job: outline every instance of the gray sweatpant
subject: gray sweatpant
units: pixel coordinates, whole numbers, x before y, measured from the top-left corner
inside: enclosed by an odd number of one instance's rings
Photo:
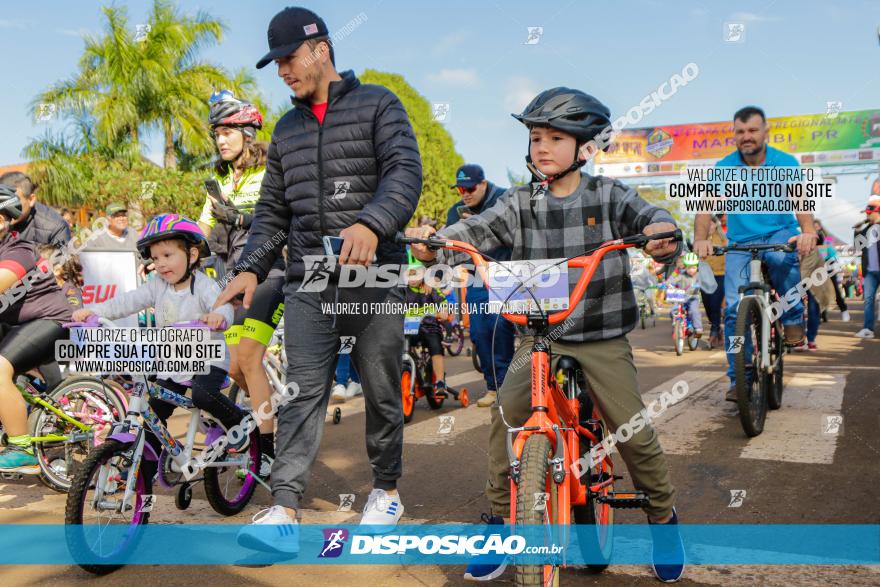
[[[366,445],[376,488],[394,489],[402,470],[403,420],[400,385],[401,361],[403,350],[403,313],[373,312],[365,315],[325,313],[322,304],[341,302],[367,304],[379,302],[403,303],[401,288],[338,289],[331,283],[324,292],[297,292],[298,283],[288,283],[285,289],[285,346],[288,362],[287,383],[295,382],[299,389],[297,397],[280,407],[277,415],[276,458],[272,469],[271,482],[274,504],[290,508],[298,508],[320,445],[341,336],[356,336],[351,358],[362,382],[366,409]]]

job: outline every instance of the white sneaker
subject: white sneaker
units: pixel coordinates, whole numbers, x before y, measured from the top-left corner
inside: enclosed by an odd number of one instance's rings
[[[841,320],[844,322],[849,322],[851,319],[850,315],[848,311],[843,311],[841,314]]]
[[[362,384],[351,381],[348,385],[345,390],[345,396],[346,400],[351,399],[358,395],[362,395]]]
[[[360,524],[363,526],[380,526],[387,527],[387,531],[398,523],[402,516],[404,507],[400,500],[399,496],[391,496],[382,489],[373,489],[368,498]]]
[[[296,554],[299,550],[299,531],[298,522],[290,517],[282,507],[276,505],[264,510],[253,516],[253,522],[239,530],[237,537],[238,544],[247,548],[266,552]]]
[[[864,328],[854,335],[860,338],[866,339],[870,339],[874,338],[874,333],[871,329]]]
[[[346,387],[341,384],[335,384],[332,389],[331,400],[335,403],[343,402],[346,401]]]

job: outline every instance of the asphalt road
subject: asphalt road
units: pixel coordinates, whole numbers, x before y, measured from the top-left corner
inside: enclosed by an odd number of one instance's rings
[[[668,319],[632,333],[641,390],[646,402],[684,379],[688,383],[689,395],[655,421],[677,491],[677,506],[683,523],[878,524],[880,519],[880,340],[862,341],[851,336],[861,327],[861,304],[851,304],[852,322],[842,323],[834,311],[818,337],[819,353],[795,353],[786,357],[786,386],[783,409],[769,414],[764,434],[750,440],[744,435],[732,404],[723,402],[725,358],[720,351],[702,349],[675,356]],[[404,475],[399,484],[407,523],[479,522],[479,515],[489,507],[483,495],[489,411],[474,405],[464,409],[451,399],[438,411],[430,410],[423,399],[416,404],[416,415],[405,432]],[[462,585],[463,566],[277,566],[257,568],[232,566],[130,566],[99,580],[73,566],[0,566],[0,585],[232,585],[246,582],[251,585]],[[328,422],[304,506],[305,523],[356,523],[372,483],[363,440],[364,424],[363,401],[360,397],[342,406],[343,418],[338,426]],[[880,567],[750,566],[688,566],[682,585],[880,585]],[[65,498],[49,490],[33,478],[0,482],[0,523],[61,523]],[[261,488],[246,512],[234,518],[222,518],[213,512],[196,487],[192,508],[182,513],[174,508],[171,495],[161,494],[150,523],[247,523],[270,499]],[[562,572],[562,585],[657,585],[647,566],[617,566],[598,576],[572,569]],[[469,388],[472,403],[486,392],[481,378],[471,370],[469,357],[448,359],[450,384]],[[640,511],[616,510],[618,523],[645,523]],[[354,512],[337,512],[339,494],[356,494]],[[452,432],[441,431],[441,417],[452,416]],[[842,416],[837,433],[829,432],[828,422]],[[498,584],[512,583],[512,571],[508,571]],[[174,426],[180,426],[184,416],[177,415]]]

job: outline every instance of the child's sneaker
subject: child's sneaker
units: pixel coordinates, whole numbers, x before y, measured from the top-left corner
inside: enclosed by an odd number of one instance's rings
[[[811,352],[815,352],[819,349],[817,349],[817,344],[814,342],[808,342],[807,345],[807,350]]]
[[[477,555],[468,566],[464,575],[465,580],[480,582],[493,581],[502,575],[506,569],[508,562],[507,556],[500,560],[498,554],[487,554],[485,555]],[[504,525],[504,519],[500,516],[491,516],[484,513],[480,518],[489,526],[484,529],[483,535],[499,534],[504,538],[508,537],[509,531]],[[501,532],[491,532],[491,526],[500,526]]]
[[[447,393],[447,386],[443,380],[437,380],[434,385],[434,393],[435,397],[440,398],[446,398],[448,394]]]
[[[277,505],[263,510],[253,516],[253,522],[239,530],[237,537],[238,544],[245,547],[265,552],[295,554],[299,552],[299,531],[298,522],[290,517],[283,507]]]
[[[0,472],[7,473],[32,474],[40,474],[39,463],[36,456],[20,446],[14,444],[10,444],[7,448],[0,453]]]
[[[874,334],[872,330],[864,328],[855,334],[856,337],[866,339],[870,339],[874,338]]]
[[[650,522],[653,541],[653,560],[652,567],[657,578],[663,582],[677,582],[683,574],[685,559],[684,547],[678,528],[678,519],[676,511],[673,507],[672,518],[663,524]]]

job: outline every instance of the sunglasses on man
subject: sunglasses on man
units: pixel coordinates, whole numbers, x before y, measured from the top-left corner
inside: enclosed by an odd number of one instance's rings
[[[472,188],[468,188],[461,186],[456,186],[457,191],[462,195],[467,194],[471,194],[475,192],[477,188],[477,186],[471,187]]]
[[[870,206],[866,207],[865,212],[866,214],[870,214],[876,212],[880,212],[880,206]]]

